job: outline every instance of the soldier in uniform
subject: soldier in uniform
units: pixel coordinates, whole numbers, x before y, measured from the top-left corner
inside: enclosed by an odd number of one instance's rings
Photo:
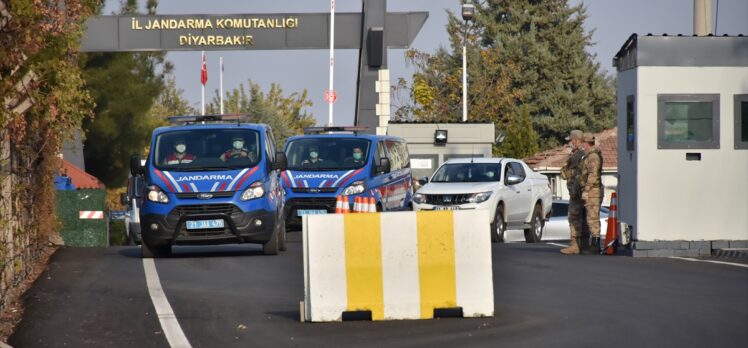
[[[562,254],[580,254],[580,240],[583,235],[584,227],[584,206],[581,197],[582,192],[580,182],[582,159],[584,155],[584,151],[582,148],[582,139],[583,133],[579,130],[572,130],[569,137],[565,138],[570,142],[571,148],[571,152],[564,167],[561,170],[561,176],[567,182],[567,186],[570,196],[568,214],[568,218],[570,229],[570,246],[561,250]]]
[[[586,223],[590,231],[591,239],[589,253],[594,254],[600,254],[600,209],[604,193],[601,176],[603,161],[602,151],[594,145],[595,141],[592,133],[584,133],[582,138],[585,154],[582,161],[582,172],[581,176],[582,194],[581,198],[584,203],[586,218]]]

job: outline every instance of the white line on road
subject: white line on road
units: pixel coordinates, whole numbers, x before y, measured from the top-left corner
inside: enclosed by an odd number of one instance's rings
[[[163,290],[155,266],[154,259],[143,259],[143,263],[148,290],[157,314],[160,324],[171,347],[176,348],[187,348],[191,346],[182,330]]]
[[[545,244],[557,246],[564,248],[568,247],[568,245],[561,244],[548,242]]]
[[[720,264],[735,266],[739,267],[748,268],[748,265],[744,264],[735,263],[719,261],[709,260],[705,260],[689,258],[681,257],[671,257],[669,258],[676,259],[694,262],[702,262]]]

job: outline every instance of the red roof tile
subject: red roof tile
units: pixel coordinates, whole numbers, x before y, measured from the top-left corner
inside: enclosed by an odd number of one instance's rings
[[[524,159],[528,166],[535,170],[560,169],[565,164],[567,156],[571,152],[567,145],[544,151]],[[595,134],[596,144],[602,152],[603,156],[603,168],[610,169],[617,169],[617,128],[611,128],[603,131],[599,133]]]
[[[103,189],[105,188],[104,184],[95,177],[87,173],[82,169],[65,160],[62,160],[62,166],[60,174],[64,176],[70,177],[73,184],[77,189]]]

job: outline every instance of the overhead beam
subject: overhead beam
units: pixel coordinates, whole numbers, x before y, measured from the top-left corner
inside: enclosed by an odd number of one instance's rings
[[[88,19],[81,47],[81,52],[165,51],[240,50],[329,49],[329,33],[330,13],[284,13],[280,14],[179,15],[130,15],[98,16]],[[384,43],[389,48],[406,48],[410,45],[427,18],[428,12],[386,12],[385,20],[387,27]],[[362,13],[337,13],[335,29],[335,49],[361,49]]]

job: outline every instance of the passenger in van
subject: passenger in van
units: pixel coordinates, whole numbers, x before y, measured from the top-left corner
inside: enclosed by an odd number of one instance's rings
[[[323,159],[319,157],[319,151],[317,147],[315,146],[311,146],[309,150],[309,158],[305,160],[302,161],[301,165],[304,166],[313,166],[319,164],[320,164],[325,161]]]
[[[174,165],[190,163],[196,159],[196,156],[192,154],[186,152],[186,142],[184,138],[178,138],[172,143],[175,151],[165,157],[165,165]]]
[[[345,159],[344,163],[347,165],[363,165],[365,164],[365,160],[363,157],[363,152],[361,148],[359,147],[354,147],[352,153],[352,157],[349,157]]]
[[[232,137],[232,148],[224,152],[219,158],[225,162],[231,159],[248,158],[250,161],[255,162],[257,158],[257,154],[256,151],[250,150],[244,147],[245,143],[244,138],[240,135],[236,135]]]

